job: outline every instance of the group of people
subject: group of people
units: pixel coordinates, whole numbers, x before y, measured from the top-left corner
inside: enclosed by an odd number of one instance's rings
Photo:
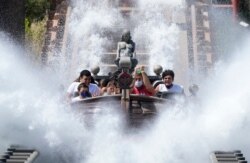
[[[182,86],[173,83],[174,79],[174,72],[171,70],[165,70],[162,74],[162,81],[158,81],[158,83],[154,85],[151,83],[144,69],[144,66],[137,66],[138,61],[135,56],[135,44],[131,38],[130,31],[125,30],[122,35],[121,40],[118,44],[117,49],[117,54],[116,58],[115,63],[118,67],[118,73],[120,73],[119,69],[120,64],[119,63],[121,57],[130,57],[131,65],[130,73],[133,72],[133,81],[130,87],[131,88],[130,93],[133,94],[149,96],[154,96],[158,94],[163,92],[174,93],[184,95],[184,90]],[[93,78],[88,70],[83,70],[78,78],[71,84],[67,90],[67,94],[68,100],[72,102],[79,101],[85,98],[96,97],[94,96],[110,95],[119,94],[121,90],[120,89],[118,84],[114,78],[108,81],[104,79],[97,83],[93,80]]]
[[[73,102],[80,101],[85,98],[89,98],[99,96],[111,95],[120,94],[121,90],[120,91],[119,85],[116,80],[112,79],[110,80],[104,79],[99,81],[98,83],[94,81],[89,70],[83,70],[82,72],[81,70],[79,77],[72,83],[70,85],[67,90],[67,97],[69,102]],[[158,85],[154,87],[152,83],[150,81],[144,69],[144,66],[137,66],[134,71],[133,74],[133,81],[130,87],[130,93],[132,94],[150,96],[154,96],[158,93],[160,92],[164,92],[180,94],[184,95],[184,90],[182,86],[173,83],[174,79],[174,72],[171,70],[165,70],[162,74],[162,81]]]
[[[92,78],[91,74],[89,70],[83,70],[82,72],[81,70],[79,77],[68,87],[67,92],[67,97],[68,101],[72,102],[79,101],[83,99],[88,97],[99,96],[100,94],[100,90],[98,86],[94,83],[91,83]]]
[[[72,83],[70,85],[67,90],[67,98],[69,102],[73,102],[80,101],[85,98],[95,97],[97,96],[106,95],[110,95],[119,94],[120,92],[120,88],[119,90],[117,83],[116,84],[115,80],[110,80],[107,82],[106,80],[102,80],[97,84],[93,79],[89,70],[83,70],[82,72],[81,70],[79,77]]]
[[[175,74],[174,74],[173,70],[165,70],[162,74],[162,81],[156,81],[159,82],[158,85],[154,86],[151,83],[145,71],[144,70],[144,66],[139,66],[141,67],[136,67],[134,73],[134,84],[131,93],[134,94],[145,95],[150,96],[154,96],[160,93],[166,92],[167,93],[173,93],[177,94],[184,95],[184,91],[183,86],[176,84],[173,83]]]

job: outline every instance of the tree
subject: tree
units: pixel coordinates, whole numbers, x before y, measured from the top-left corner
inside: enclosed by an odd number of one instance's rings
[[[41,21],[46,15],[46,13],[50,6],[50,4],[49,0],[26,0],[25,5],[25,11],[26,17],[28,20],[28,22]]]

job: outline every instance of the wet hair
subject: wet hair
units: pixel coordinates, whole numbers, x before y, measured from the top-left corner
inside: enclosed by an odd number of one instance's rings
[[[82,76],[87,76],[87,77],[91,76],[91,74],[89,70],[82,70],[80,73],[79,77],[74,81],[76,82],[80,82],[80,78],[84,77]]]
[[[165,70],[162,74],[162,79],[164,79],[164,77],[169,75],[170,76],[171,76],[174,81],[174,75],[175,75],[173,71],[174,70]]]
[[[117,83],[113,80],[112,80],[108,82],[106,87],[108,87],[112,85],[112,84],[116,87],[117,87]]]
[[[99,82],[99,87],[103,88],[104,86],[105,88],[110,80],[108,79],[101,79]]]
[[[85,88],[89,89],[89,88],[85,83],[81,83],[81,85],[80,83],[77,89],[78,89],[78,93],[81,89],[81,88]]]
[[[121,41],[125,41],[125,38],[128,37],[129,37],[129,40],[131,40],[130,30],[129,32],[129,30],[125,30],[125,32],[124,30],[121,38]]]

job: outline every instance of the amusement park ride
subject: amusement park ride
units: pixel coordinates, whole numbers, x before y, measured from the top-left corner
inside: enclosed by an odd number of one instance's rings
[[[89,115],[103,113],[108,106],[111,106],[123,114],[128,123],[128,127],[140,127],[145,121],[147,122],[155,118],[164,109],[169,109],[165,106],[172,106],[182,97],[177,94],[164,93],[158,96],[147,96],[130,94],[130,88],[132,81],[132,72],[137,63],[134,56],[129,53],[127,55],[119,56],[119,60],[115,60],[116,66],[116,70],[109,75],[99,76],[100,67],[96,66],[91,69],[94,79],[97,81],[104,79],[114,78],[118,83],[121,90],[120,94],[95,97],[83,99],[84,100],[71,104],[75,109],[82,114]],[[208,3],[210,4],[194,5],[191,0],[187,0],[190,4],[190,8],[191,14],[189,15],[191,19],[190,23],[192,31],[191,31],[194,44],[199,33],[202,33],[204,40],[211,43],[211,36],[207,29],[201,32],[200,30],[192,25],[196,25],[194,19],[197,19],[197,11],[203,12],[203,17],[207,17],[207,7],[218,9],[227,10],[231,11],[233,20],[237,21],[237,17],[239,10],[239,0],[212,0]],[[39,155],[37,150],[21,146],[10,146],[4,154],[0,158],[0,163],[4,162],[15,163],[29,163],[36,162],[36,157]],[[210,153],[211,163],[248,163],[239,149],[234,151],[214,151]],[[158,65],[154,67],[154,71],[155,75],[149,76],[149,80],[154,84],[155,88],[161,81],[161,77],[162,67]],[[42,54],[42,58],[43,62],[47,62],[48,58],[48,50],[46,46],[47,44],[49,46],[51,38],[53,38],[53,33],[49,33],[48,36],[51,37],[46,39]],[[208,52],[206,56],[206,62],[212,62],[211,52]],[[192,45],[192,48],[197,50],[191,54],[195,56],[199,49],[198,45]],[[207,20],[202,19],[202,24],[207,28]],[[64,26],[66,24],[65,20],[66,14],[64,14],[64,22],[60,25]],[[63,36],[60,34],[60,38],[56,38],[59,40],[63,40]],[[48,23],[48,28],[52,28],[52,25]],[[56,0],[51,0],[56,4]],[[63,26],[62,31],[66,31]],[[62,47],[62,53],[64,50],[62,45]],[[59,15],[63,17],[63,14]],[[193,64],[195,65],[195,60]],[[59,24],[59,28],[61,29]]]
[[[133,41],[131,40],[131,44],[127,43],[124,41],[118,42],[117,57],[115,61],[117,68],[114,72],[109,73],[109,76],[99,76],[97,75],[100,69],[99,66],[94,67],[91,69],[93,76],[96,81],[107,79],[117,81],[121,94],[99,96],[90,98],[86,98],[72,104],[72,108],[73,106],[75,111],[77,107],[82,113],[87,113],[88,115],[92,112],[94,114],[107,110],[107,104],[121,111],[128,119],[130,127],[137,126],[142,123],[145,119],[149,119],[150,115],[156,115],[160,110],[160,108],[167,108],[162,106],[170,103],[169,99],[170,95],[173,102],[173,98],[175,95],[172,93],[168,95],[164,94],[168,99],[160,98],[162,95],[158,97],[131,94],[130,91],[133,80],[132,73],[138,62],[133,50],[131,52],[128,48],[134,49]],[[162,83],[160,76],[162,70],[162,66],[155,66],[154,70],[156,74],[155,76],[148,76],[149,80],[153,83],[155,87],[160,83]],[[126,31],[127,35],[130,39],[130,32]]]
[[[109,107],[115,108],[119,112],[123,114],[128,123],[129,128],[134,127],[139,127],[145,122],[153,122],[149,120],[154,119],[157,115],[161,113],[161,109],[168,109],[168,106],[173,106],[177,101],[179,97],[175,98],[177,94],[170,94],[168,93],[160,95],[160,97],[156,97],[140,95],[134,95],[130,94],[130,86],[132,82],[132,77],[131,73],[134,66],[131,61],[132,60],[131,56],[124,56],[119,58],[118,64],[116,73],[114,71],[115,80],[117,80],[119,85],[121,89],[121,94],[95,97],[83,99],[83,100],[72,104],[72,106],[77,113],[84,114],[90,117],[95,114],[105,114],[105,110],[109,109]],[[16,145],[17,146],[10,146],[4,154],[0,158],[0,163],[35,163],[38,156],[38,151],[34,149],[29,149],[29,148]],[[212,163],[248,163],[240,150],[235,150],[233,151],[215,151],[211,152],[210,157]],[[156,83],[160,81],[159,73],[160,74],[162,70],[161,66],[157,66],[154,70],[156,74],[155,76],[148,76],[151,81]],[[100,80],[105,78],[109,78],[109,76],[98,76],[97,74],[100,68],[95,66],[92,70],[96,80]],[[87,122],[89,126],[92,125],[91,122]]]

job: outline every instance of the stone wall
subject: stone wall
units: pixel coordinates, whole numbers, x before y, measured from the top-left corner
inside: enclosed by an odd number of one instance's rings
[[[43,65],[55,65],[56,60],[60,57],[61,49],[62,51],[63,41],[64,32],[66,17],[68,5],[68,1],[66,0],[51,0],[51,6],[50,10],[48,14],[48,19],[46,28],[45,39],[41,54],[41,60]]]

